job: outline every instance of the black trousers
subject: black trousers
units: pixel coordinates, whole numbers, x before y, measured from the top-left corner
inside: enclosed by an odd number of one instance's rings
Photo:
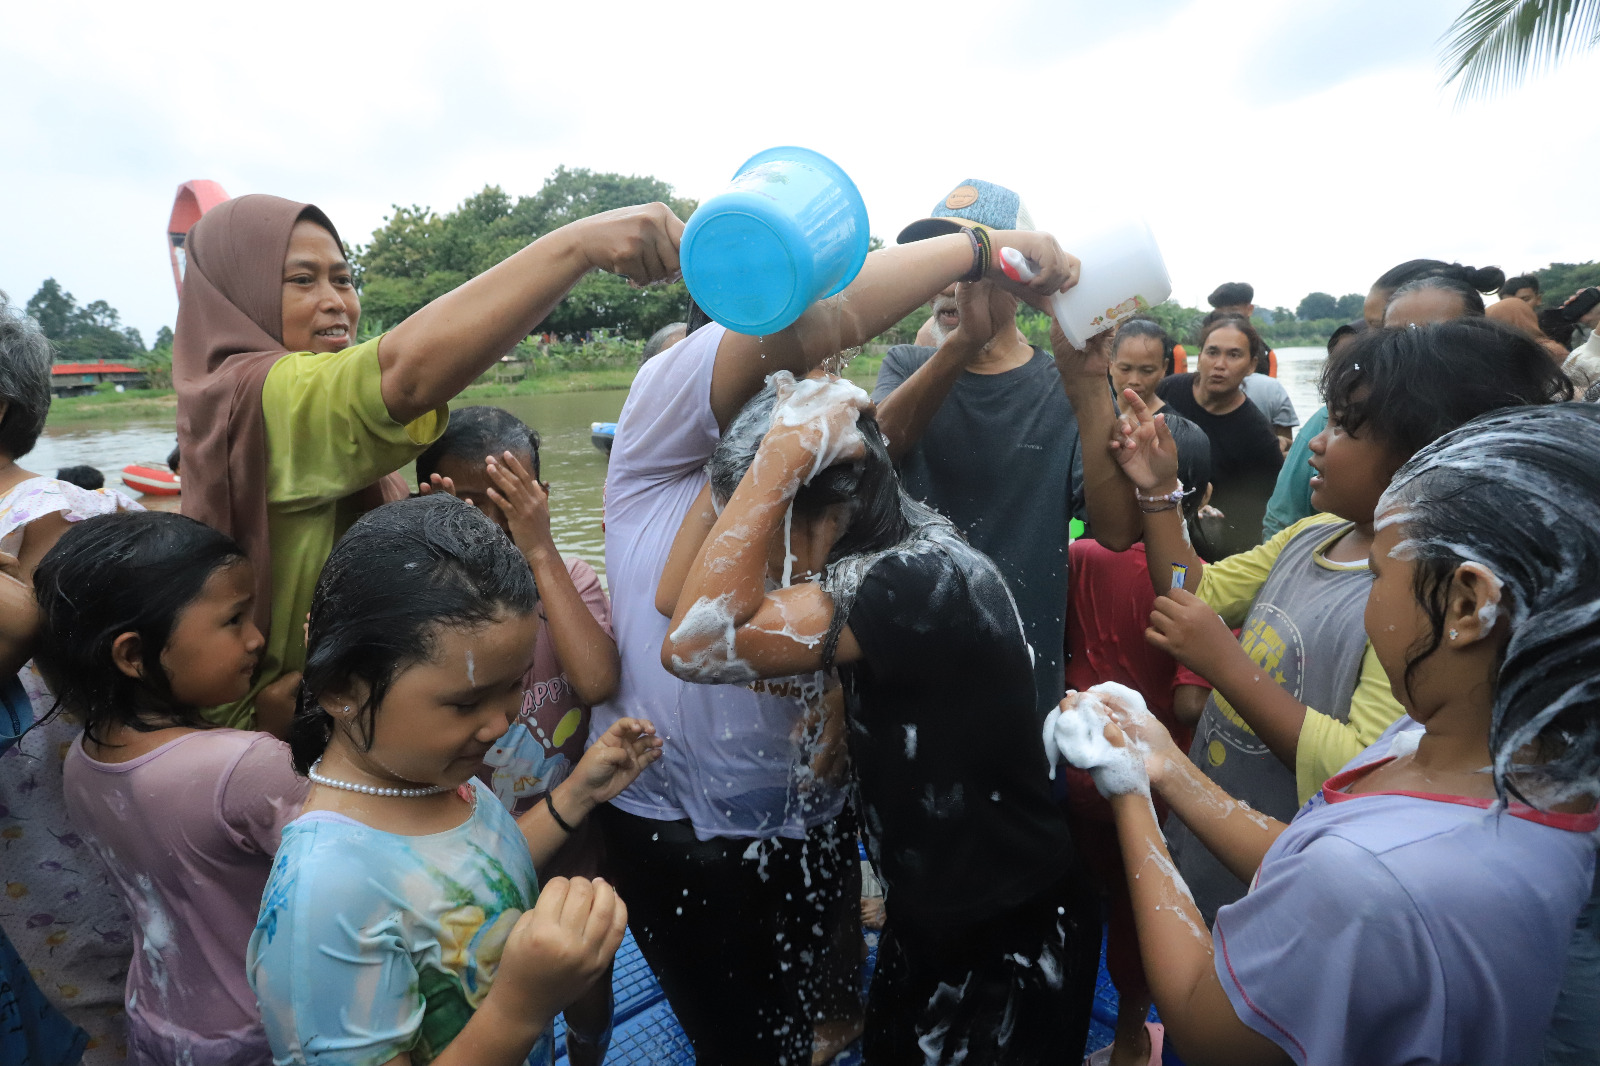
[[[863,1049],[865,1062],[873,1066],[946,1064],[1025,1066],[1079,1062],[1084,1052],[1096,980],[1101,932],[1099,899],[1087,879],[1077,870],[1053,887],[1019,906],[960,928],[914,926],[897,919],[893,894],[888,899],[888,915],[868,1000]]]
[[[860,878],[855,841],[847,819],[817,827],[803,840],[697,839],[689,823],[643,819],[607,805],[599,809],[617,890],[628,907],[630,928],[695,1049],[697,1066],[809,1066],[815,1017],[829,1015],[839,993],[838,918],[840,906],[858,907]]]

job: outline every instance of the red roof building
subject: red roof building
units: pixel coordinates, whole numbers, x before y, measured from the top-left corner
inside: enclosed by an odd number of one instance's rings
[[[52,365],[52,392],[57,396],[69,396],[92,392],[100,383],[110,383],[127,387],[140,388],[146,384],[146,376],[144,371],[130,365],[111,363],[81,363],[63,362]]]

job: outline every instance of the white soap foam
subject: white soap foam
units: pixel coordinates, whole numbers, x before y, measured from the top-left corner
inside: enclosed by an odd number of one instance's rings
[[[1112,721],[1109,709],[1099,696],[1112,697],[1125,704],[1133,713],[1147,712],[1143,698],[1135,691],[1117,683],[1102,683],[1081,694],[1064,710],[1058,707],[1050,712],[1045,723],[1044,742],[1053,778],[1056,761],[1061,759],[1090,772],[1098,791],[1104,796],[1134,793],[1149,795],[1149,782],[1144,762],[1148,747],[1129,738],[1124,746],[1113,745],[1104,735],[1105,726]]]
[[[797,381],[789,371],[779,371],[769,379],[778,387],[779,397],[773,412],[773,423],[791,426],[815,424],[821,435],[815,449],[815,458],[811,469],[804,479],[807,483],[818,473],[837,462],[845,450],[861,440],[860,431],[854,425],[859,413],[855,405],[871,402],[868,394],[858,386],[845,379],[823,378],[804,378]],[[835,436],[830,433],[827,423],[831,413],[840,406],[849,408],[851,427],[848,432]]]

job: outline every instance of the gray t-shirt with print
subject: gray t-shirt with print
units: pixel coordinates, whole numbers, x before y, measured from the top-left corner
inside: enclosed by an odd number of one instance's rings
[[[1322,559],[1318,549],[1351,529],[1351,524],[1314,523],[1287,540],[1252,605],[1240,633],[1241,645],[1261,669],[1261,683],[1277,683],[1302,703],[1339,721],[1347,721],[1367,645],[1363,613],[1373,579],[1367,566],[1342,567]],[[1299,808],[1295,771],[1282,762],[1219,694],[1212,692],[1197,726],[1189,758],[1226,793],[1275,819],[1288,823]],[[1242,898],[1247,888],[1174,816],[1168,818],[1165,829],[1173,859],[1208,924],[1221,906]]]

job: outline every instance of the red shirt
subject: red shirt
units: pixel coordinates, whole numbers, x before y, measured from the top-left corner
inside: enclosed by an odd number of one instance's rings
[[[1110,681],[1127,685],[1143,694],[1150,711],[1168,728],[1179,748],[1186,751],[1192,739],[1192,730],[1179,724],[1173,714],[1173,690],[1180,683],[1211,687],[1204,679],[1181,667],[1171,656],[1149,645],[1144,636],[1155,599],[1147,569],[1145,545],[1137,543],[1126,552],[1116,553],[1087,537],[1072,542],[1069,551],[1068,608],[1066,622],[1066,686],[1080,692],[1098,683]]]

